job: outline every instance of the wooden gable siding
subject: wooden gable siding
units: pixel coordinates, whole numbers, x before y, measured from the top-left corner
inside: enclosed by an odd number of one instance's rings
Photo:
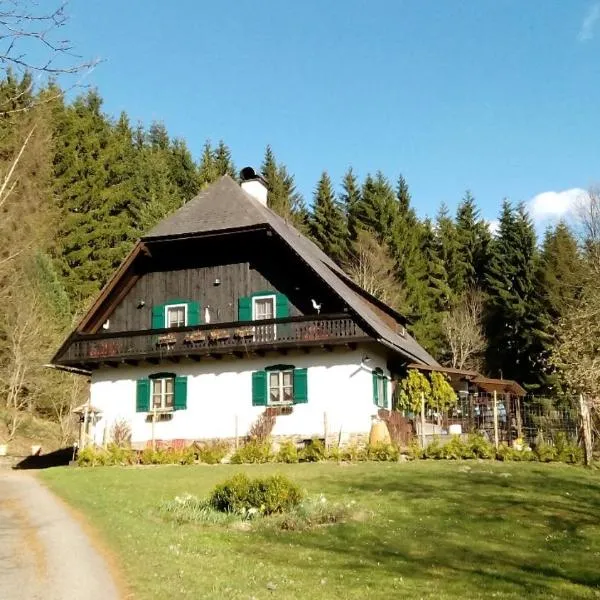
[[[126,331],[147,329],[151,327],[152,311],[153,306],[166,303],[173,300],[194,301],[200,303],[200,322],[205,323],[205,309],[208,305],[212,323],[238,321],[238,299],[263,290],[279,292],[275,285],[247,262],[239,263],[165,271],[150,272],[140,277],[128,294],[118,306],[110,317],[109,331]],[[303,314],[290,300],[290,316],[300,316]],[[222,283],[215,285],[217,279]],[[144,305],[140,306],[142,300]]]
[[[200,303],[200,322],[204,322],[204,309],[208,304],[212,324],[238,321],[238,299],[263,291],[279,292],[289,299],[289,317],[317,314],[312,304],[312,299],[321,304],[323,314],[343,313],[346,305],[279,240],[262,232],[253,232],[206,239],[162,242],[150,245],[150,256],[145,258],[136,275],[137,280],[109,314],[109,332],[144,330],[151,327],[152,306],[175,300],[194,301]],[[94,331],[103,332],[98,322]],[[221,284],[214,285],[218,278]]]

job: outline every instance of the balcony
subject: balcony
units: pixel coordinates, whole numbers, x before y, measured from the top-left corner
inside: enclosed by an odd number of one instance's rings
[[[371,339],[347,314],[296,317],[249,322],[224,323],[168,329],[76,335],[57,361],[60,365],[81,367],[89,369],[104,363],[115,366],[119,363],[135,364],[142,359],[157,364],[160,360],[187,357],[197,360],[203,355],[218,358],[228,354],[240,358],[254,354],[261,354],[268,350],[285,351],[292,348],[324,347],[328,349],[335,345],[352,344]]]

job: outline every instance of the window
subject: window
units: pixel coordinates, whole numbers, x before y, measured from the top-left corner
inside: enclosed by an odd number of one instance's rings
[[[174,406],[174,384],[175,382],[173,377],[166,377],[164,378],[156,378],[151,380],[152,389],[151,398],[151,410],[172,410]]]
[[[165,327],[170,328],[179,327],[183,327],[187,325],[187,304],[179,304],[177,305],[170,305],[165,307]]]
[[[291,369],[286,371],[269,371],[269,404],[273,405],[284,404],[293,402],[293,372]]]
[[[388,408],[388,380],[381,368],[377,368],[372,372],[373,388],[373,403],[380,408]]]
[[[253,320],[275,319],[275,296],[253,297]]]

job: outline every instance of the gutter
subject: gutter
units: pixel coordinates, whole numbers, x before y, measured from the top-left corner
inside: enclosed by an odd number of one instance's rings
[[[50,364],[46,364],[42,367],[67,372],[73,374],[85,376],[91,376],[91,371],[74,367],[60,365]]]

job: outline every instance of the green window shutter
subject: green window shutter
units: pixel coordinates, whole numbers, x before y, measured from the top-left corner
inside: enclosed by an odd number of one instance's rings
[[[150,408],[150,380],[146,378],[137,380],[136,385],[136,412],[149,412]]]
[[[293,376],[293,398],[294,404],[307,403],[308,401],[307,368],[303,368],[301,369],[294,369]]]
[[[252,406],[267,406],[267,373],[264,371],[257,371],[252,373]]]
[[[379,376],[378,372],[374,371],[372,373],[373,396],[373,403],[376,405],[380,404],[379,403],[378,390],[378,382]]]
[[[187,410],[187,376],[175,376],[174,397],[174,410]]]
[[[389,408],[388,403],[388,381],[386,376],[385,375],[381,375],[381,376],[383,380],[383,408],[387,409]]]
[[[238,300],[238,321],[252,321],[252,303],[250,297],[240,297]]]
[[[152,307],[152,329],[161,329],[165,327],[165,305],[156,305]]]
[[[290,312],[289,307],[289,300],[285,295],[280,293],[276,293],[276,309],[275,307],[276,318],[284,318],[289,317]]]
[[[201,323],[200,314],[200,306],[198,302],[191,301],[187,303],[187,325],[191,326],[195,325],[199,325]]]

